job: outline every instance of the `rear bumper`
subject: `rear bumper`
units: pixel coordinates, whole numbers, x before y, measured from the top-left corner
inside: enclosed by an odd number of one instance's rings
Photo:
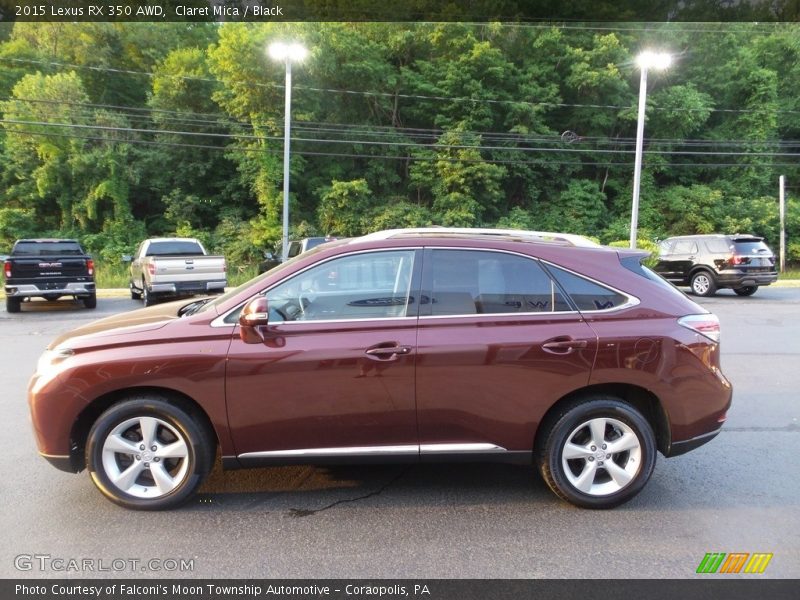
[[[778,280],[778,272],[772,272],[752,273],[730,272],[722,271],[717,276],[717,283],[719,287],[723,287],[736,288],[754,286],[765,286],[774,283]]]
[[[199,294],[219,292],[224,291],[227,284],[227,280],[215,280],[213,281],[192,281],[161,283],[152,283],[150,286],[150,292],[156,294],[170,294],[174,295],[189,294]]]
[[[679,456],[697,448],[707,443],[716,437],[720,433],[721,428],[717,429],[717,430],[686,440],[674,442],[671,443],[669,451],[665,456],[670,457]]]
[[[64,285],[60,285],[56,288],[48,289],[41,289],[38,284],[5,284],[5,292],[7,297],[36,297],[50,295],[62,295],[89,296],[96,293],[95,283],[78,282],[73,283],[68,283]]]

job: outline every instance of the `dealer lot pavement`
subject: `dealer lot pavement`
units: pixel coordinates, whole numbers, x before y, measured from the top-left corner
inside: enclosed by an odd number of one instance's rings
[[[0,311],[0,379],[4,431],[0,466],[5,476],[0,495],[4,508],[0,521],[5,542],[0,553],[0,576],[9,577],[532,577],[692,577],[706,552],[770,552],[775,554],[763,575],[746,577],[800,577],[800,480],[797,476],[800,441],[800,288],[763,288],[754,297],[740,298],[727,291],[701,302],[721,318],[723,370],[735,386],[734,403],[723,433],[709,444],[689,454],[667,460],[660,456],[651,482],[635,500],[613,511],[579,510],[555,499],[533,469],[502,465],[452,465],[341,467],[334,468],[286,467],[212,474],[195,503],[167,513],[136,513],[116,507],[96,493],[86,473],[75,475],[58,472],[37,456],[25,403],[25,387],[39,355],[51,338],[88,320],[140,307],[140,303],[120,298],[101,298],[94,312],[68,302],[33,307],[13,316]],[[90,559],[94,571],[57,571],[51,559]],[[29,570],[17,570],[14,559],[21,555],[50,555],[45,571],[36,560]],[[192,561],[193,570],[167,571],[165,561]]]

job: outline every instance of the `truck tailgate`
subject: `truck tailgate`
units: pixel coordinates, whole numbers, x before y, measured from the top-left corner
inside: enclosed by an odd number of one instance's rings
[[[150,273],[152,283],[167,282],[199,281],[220,280],[226,277],[226,264],[223,256],[190,256],[178,257],[159,256],[150,258],[151,271]]]

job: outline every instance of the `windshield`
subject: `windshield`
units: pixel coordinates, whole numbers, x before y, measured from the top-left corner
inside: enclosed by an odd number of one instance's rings
[[[194,241],[154,241],[149,244],[146,254],[148,256],[204,256],[203,250],[199,243]]]

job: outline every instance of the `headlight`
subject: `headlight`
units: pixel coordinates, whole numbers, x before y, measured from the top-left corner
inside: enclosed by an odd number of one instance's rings
[[[69,348],[59,348],[52,350],[46,350],[40,357],[37,363],[37,373],[42,374],[51,368],[74,354],[73,350]]]

